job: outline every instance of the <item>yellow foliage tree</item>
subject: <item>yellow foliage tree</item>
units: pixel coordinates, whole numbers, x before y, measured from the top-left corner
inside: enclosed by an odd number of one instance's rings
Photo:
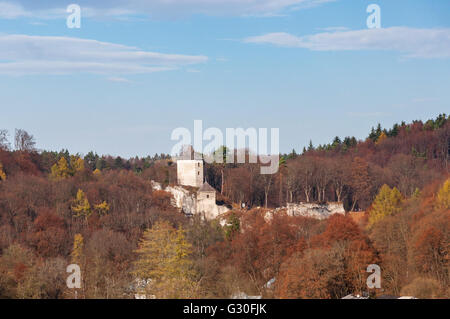
[[[97,167],[93,172],[93,174],[96,178],[97,177],[101,176],[101,172]]]
[[[0,180],[6,180],[6,175],[4,171],[3,170],[3,165],[4,164],[0,163]]]
[[[70,170],[67,161],[65,157],[61,157],[60,160],[51,167],[51,173],[50,175],[52,179],[64,179],[70,176]]]
[[[145,231],[140,243],[139,247],[136,251],[139,257],[135,263],[135,268],[133,275],[148,282],[145,292],[158,298],[188,298],[193,296],[194,288],[192,264],[188,257],[191,251],[191,245],[186,241],[184,232],[182,228],[178,229],[173,228],[168,222],[157,222],[152,228]]]
[[[439,209],[450,209],[450,178],[448,179],[447,179],[439,190],[437,195],[436,202],[436,207]]]
[[[375,199],[369,212],[369,221],[368,226],[371,227],[376,223],[381,220],[385,217],[396,213],[400,210],[403,200],[402,194],[398,190],[395,186],[392,190],[388,185],[384,184],[381,188]]]
[[[87,222],[87,220],[92,213],[91,207],[89,202],[86,196],[83,191],[80,188],[77,193],[76,198],[74,201],[74,205],[71,207],[72,211],[73,212],[75,217],[79,217],[84,218]]]
[[[388,138],[387,137],[387,136],[385,132],[383,131],[378,138],[375,144],[377,144],[377,145],[381,143]]]
[[[71,156],[70,161],[70,165],[72,168],[72,173],[74,174],[78,172],[83,171],[85,167],[84,164],[84,160],[78,156]]]
[[[106,215],[109,211],[110,207],[106,201],[103,201],[102,203],[95,205],[94,204],[94,208],[100,216]]]
[[[83,236],[80,234],[75,234],[74,239],[73,249],[71,254],[72,260],[72,262],[81,266],[82,262],[84,242]]]

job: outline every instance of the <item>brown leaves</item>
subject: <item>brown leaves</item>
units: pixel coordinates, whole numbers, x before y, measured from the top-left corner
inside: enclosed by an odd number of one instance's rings
[[[307,249],[293,254],[281,267],[276,286],[276,296],[283,298],[340,298],[348,293],[359,292],[363,290],[365,283],[367,266],[378,261],[374,250],[357,225],[351,218],[335,214],[326,221],[326,230],[312,239],[312,248]]]
[[[47,257],[54,257],[67,254],[68,250],[68,241],[66,237],[67,228],[64,219],[58,216],[53,212],[49,210],[41,210],[41,212],[35,220],[34,223],[34,231],[30,236],[30,242],[40,256]]]

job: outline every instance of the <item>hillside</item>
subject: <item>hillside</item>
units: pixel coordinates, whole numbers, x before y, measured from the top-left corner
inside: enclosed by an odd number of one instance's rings
[[[448,264],[450,217],[450,183],[449,174],[450,118],[443,114],[434,120],[399,124],[390,129],[374,128],[365,140],[335,138],[329,145],[311,146],[301,153],[282,154],[279,172],[273,175],[259,175],[258,164],[206,164],[206,180],[220,193],[219,200],[248,208],[227,213],[227,225],[223,227],[216,221],[203,221],[196,217],[188,219],[170,204],[170,194],[152,189],[151,179],[167,185],[177,182],[175,164],[164,154],[143,158],[124,159],[110,156],[99,156],[92,152],[85,155],[35,150],[35,139],[24,131],[17,131],[14,151],[8,143],[6,131],[0,133],[0,298],[73,298],[73,292],[66,287],[66,266],[75,262],[82,268],[83,282],[78,295],[84,298],[133,298],[137,290],[134,285],[136,277],[155,276],[155,284],[147,287],[146,293],[162,298],[227,298],[238,292],[277,298],[340,298],[348,294],[366,292],[367,265],[378,264],[382,267],[382,290],[371,290],[370,294],[412,295],[423,298],[450,298]],[[264,219],[266,211],[293,202],[331,202],[343,202],[347,211],[365,211],[358,217],[335,215],[325,220],[276,214],[270,222]],[[154,265],[150,262],[168,241],[175,251],[183,251],[183,257]],[[265,285],[272,279],[276,280],[271,287]]]

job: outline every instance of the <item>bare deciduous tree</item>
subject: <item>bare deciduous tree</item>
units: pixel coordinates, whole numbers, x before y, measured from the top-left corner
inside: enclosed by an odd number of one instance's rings
[[[7,138],[8,134],[8,131],[5,129],[0,129],[0,149],[9,150],[10,146],[10,145]]]
[[[30,134],[24,130],[20,129],[16,129],[15,132],[15,149],[21,151],[28,151],[30,152],[35,150],[35,145],[36,143],[34,137]]]
[[[315,174],[317,168],[313,158],[304,156],[300,160],[300,164],[299,175],[301,187],[303,189],[305,196],[307,202],[310,202],[311,198],[311,194],[313,189],[313,177]]]

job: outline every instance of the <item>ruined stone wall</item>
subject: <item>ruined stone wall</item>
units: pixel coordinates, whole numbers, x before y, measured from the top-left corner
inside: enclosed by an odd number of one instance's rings
[[[217,205],[215,201],[216,201],[215,192],[202,192],[197,194],[191,193],[183,187],[179,186],[167,186],[164,190],[161,184],[156,182],[152,181],[152,185],[154,190],[163,190],[168,192],[173,195],[172,206],[176,207],[183,211],[185,214],[190,215],[201,214],[205,218],[209,220],[213,219],[229,210],[226,206]],[[206,195],[210,195],[209,199]]]
[[[287,214],[290,216],[300,216],[311,217],[319,219],[324,219],[334,214],[345,214],[345,210],[343,204],[335,202],[325,203],[327,204],[305,203],[287,203]]]
[[[197,195],[197,199],[200,201],[207,201],[211,202],[215,204],[216,198],[216,193],[212,191],[210,192],[198,192]]]
[[[217,218],[220,214],[224,213],[229,210],[226,206],[216,205],[216,192],[198,192],[197,195],[197,213],[201,214],[206,219],[211,220]]]

